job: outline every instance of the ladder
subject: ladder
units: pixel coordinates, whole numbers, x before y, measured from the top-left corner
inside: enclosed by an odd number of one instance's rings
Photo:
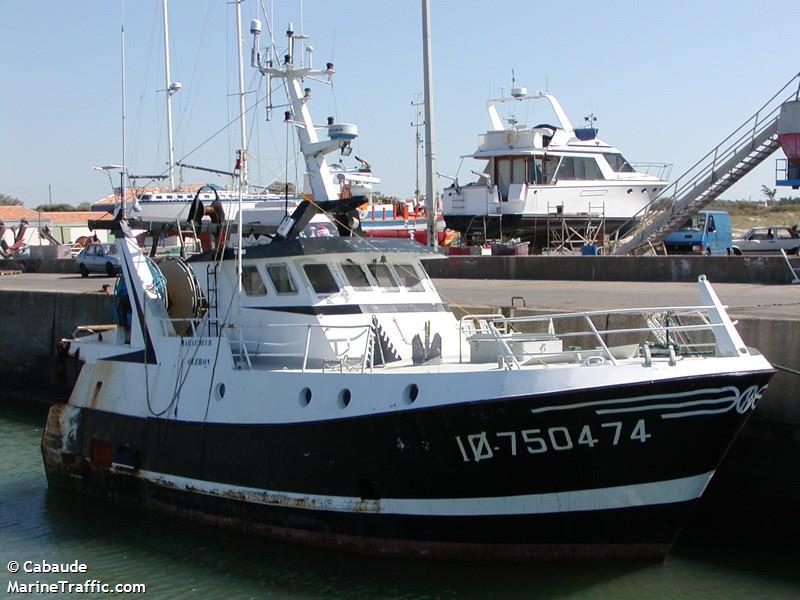
[[[219,332],[218,298],[217,289],[217,273],[218,265],[215,261],[207,267],[207,297],[208,307],[207,314],[209,337],[219,337]]]
[[[643,254],[660,244],[666,236],[723,193],[762,162],[779,148],[777,129],[781,106],[787,101],[796,99],[800,93],[800,73],[797,73],[754,114],[691,167],[674,182],[662,190],[654,200],[637,213],[631,221],[639,221],[625,239],[620,240],[609,252],[616,255]]]

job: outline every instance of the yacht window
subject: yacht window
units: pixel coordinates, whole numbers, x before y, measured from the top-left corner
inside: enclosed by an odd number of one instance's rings
[[[370,282],[363,268],[360,264],[352,263],[342,263],[340,265],[350,286],[357,291],[368,291],[372,288]]]
[[[313,288],[317,294],[330,294],[338,292],[340,289],[329,268],[326,264],[306,264],[303,268],[307,277]]]
[[[298,291],[286,265],[267,265],[266,270],[275,289],[278,294],[293,294]]]
[[[265,285],[260,275],[256,266],[242,266],[242,286],[248,296],[263,296],[267,293]]]
[[[591,157],[564,157],[558,170],[557,175],[557,179],[562,180],[600,180],[604,179],[595,158]]]
[[[528,164],[528,183],[541,185],[551,183],[559,162],[559,157],[549,156],[536,156],[529,159]]]
[[[511,179],[511,183],[519,184],[526,182],[525,173],[525,158],[516,158],[511,160],[512,166]]]
[[[613,171],[618,172],[634,172],[634,169],[622,155],[618,153],[612,154],[605,154],[603,155],[611,167]]]
[[[382,291],[397,291],[398,285],[387,265],[382,263],[373,263],[368,265],[368,269],[379,285]]]
[[[542,160],[543,178],[543,183],[547,184],[552,183],[559,164],[560,158],[556,156],[544,156]]]
[[[507,158],[500,158],[495,159],[496,165],[496,179],[501,201],[508,201],[508,193],[511,180],[511,161]]]
[[[395,270],[402,286],[406,288],[408,291],[417,292],[424,291],[424,287],[418,274],[413,265],[409,264],[395,264]]]

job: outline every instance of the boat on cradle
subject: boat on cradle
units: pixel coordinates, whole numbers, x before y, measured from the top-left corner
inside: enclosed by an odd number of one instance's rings
[[[62,341],[67,352],[84,362],[69,402],[51,407],[41,446],[48,485],[283,540],[385,555],[502,559],[538,557],[663,557],[774,373],[766,358],[745,346],[708,281],[699,278],[700,306],[649,308],[645,325],[599,327],[601,323],[629,323],[635,309],[613,310],[609,319],[588,312],[510,319],[497,315],[454,316],[424,271],[419,260],[440,256],[409,240],[348,237],[301,237],[318,209],[350,210],[346,199],[326,202],[304,202],[278,228],[268,244],[243,249],[230,237],[213,250],[183,260],[174,256],[159,266],[143,255],[123,220],[116,221],[125,289],[115,295],[118,325]],[[288,30],[289,59],[274,68],[258,57],[260,71],[285,79],[303,153],[309,163],[319,157],[300,80],[328,74],[292,64],[294,34]],[[327,193],[319,168],[308,170],[316,199]],[[586,331],[565,328],[578,317]]]
[[[528,94],[526,88],[512,87],[511,96],[488,100],[487,105],[492,129],[480,135],[477,150],[467,157],[487,162],[477,181],[464,185],[455,182],[443,190],[443,213],[447,226],[472,239],[522,238],[540,247],[545,245],[549,221],[563,219],[567,227],[586,229],[587,223],[602,224],[606,233],[623,235],[641,215],[643,210],[668,183],[661,178],[668,176],[670,165],[644,162],[640,167],[630,164],[617,149],[599,139],[591,117],[587,128],[575,128],[554,95],[542,92]],[[542,99],[550,103],[558,125],[544,123],[531,127],[517,122],[512,114],[505,125],[496,109],[499,104],[528,102]]]

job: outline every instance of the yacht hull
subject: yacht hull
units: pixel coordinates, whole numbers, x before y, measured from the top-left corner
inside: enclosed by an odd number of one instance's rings
[[[449,214],[444,217],[446,226],[466,236],[473,236],[485,240],[519,238],[524,241],[529,241],[536,247],[545,247],[548,243],[548,230],[552,238],[555,231],[562,236],[562,228],[586,233],[588,217],[565,217],[543,214],[509,214],[490,216],[478,214],[470,215],[457,215]],[[635,226],[638,221],[632,218],[614,218],[606,217],[603,221],[603,230],[606,235],[619,233],[620,237],[627,235]],[[595,220],[591,225],[595,230],[599,225],[599,220]]]
[[[496,399],[309,422],[279,423],[207,423],[121,414],[69,404],[52,407],[41,446],[49,485],[93,496],[109,498],[251,533],[304,543],[390,555],[482,559],[567,558],[663,558],[766,385],[771,372],[744,372],[632,385],[590,388],[552,394]]]

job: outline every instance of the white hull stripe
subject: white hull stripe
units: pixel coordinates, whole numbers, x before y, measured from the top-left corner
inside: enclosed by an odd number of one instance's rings
[[[690,501],[701,496],[714,472],[663,481],[595,489],[495,497],[418,499],[383,498],[379,500],[369,500],[353,497],[304,494],[274,491],[198,480],[143,470],[139,470],[133,475],[155,484],[206,495],[221,497],[258,504],[328,511],[427,516],[475,516],[545,514],[630,508]]]

